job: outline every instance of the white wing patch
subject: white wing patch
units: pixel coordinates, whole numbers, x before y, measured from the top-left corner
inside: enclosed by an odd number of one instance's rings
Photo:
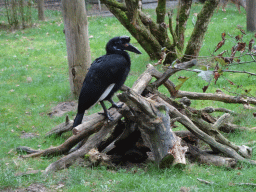
[[[101,96],[96,103],[105,99],[109,94],[112,90],[115,85],[115,83],[112,84],[111,83]]]

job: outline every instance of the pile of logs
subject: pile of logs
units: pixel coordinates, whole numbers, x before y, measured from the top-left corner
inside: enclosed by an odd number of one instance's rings
[[[256,104],[256,100],[244,98],[235,98],[232,96],[221,94],[194,93],[176,90],[174,85],[168,78],[178,71],[192,67],[196,64],[196,59],[188,62],[178,64],[174,67],[170,67],[163,73],[159,72],[153,65],[148,64],[146,70],[137,80],[131,88],[124,86],[122,88],[123,92],[117,95],[119,99],[123,104],[122,108],[118,109],[112,108],[109,111],[114,120],[109,122],[103,115],[97,113],[84,117],[83,123],[72,129],[73,121],[67,119],[65,123],[61,124],[48,133],[47,135],[60,135],[65,132],[73,130],[73,135],[69,138],[61,145],[44,150],[35,150],[25,147],[18,148],[29,152],[22,157],[37,157],[42,156],[65,155],[55,162],[51,164],[46,168],[45,173],[62,169],[71,165],[79,158],[89,157],[94,166],[102,162],[114,165],[122,163],[126,161],[133,162],[142,162],[149,158],[154,161],[160,168],[178,165],[186,165],[186,159],[202,163],[213,164],[219,166],[234,167],[238,161],[244,161],[252,164],[256,164],[256,162],[250,159],[252,155],[252,148],[245,146],[239,146],[231,142],[222,135],[221,131],[230,132],[237,130],[245,130],[247,129],[232,124],[228,121],[233,112],[226,109],[208,107],[200,110],[190,107],[191,99],[212,100],[221,101],[227,103],[237,103]],[[204,151],[199,148],[199,139],[211,147],[211,151]],[[158,91],[158,87],[164,85],[170,93],[170,98]],[[186,131],[174,131],[176,121],[186,128]],[[221,111],[225,113],[217,119],[210,114],[216,111]],[[74,148],[81,140],[83,143],[79,149]],[[156,81],[150,83],[154,77]]]

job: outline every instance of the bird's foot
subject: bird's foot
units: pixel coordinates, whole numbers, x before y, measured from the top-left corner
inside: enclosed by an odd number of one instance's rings
[[[115,107],[113,108],[122,108],[123,104],[124,103],[119,104],[115,103],[112,103],[112,106],[111,108]]]
[[[114,121],[114,118],[112,117],[111,116],[108,112],[107,114],[105,113],[99,113],[97,114],[104,115],[108,120],[109,121]]]

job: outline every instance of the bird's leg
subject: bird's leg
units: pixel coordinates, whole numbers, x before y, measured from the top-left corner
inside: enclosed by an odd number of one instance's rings
[[[118,108],[122,108],[123,104],[123,103],[118,105],[118,104],[113,101],[111,97],[110,99],[107,100],[112,104],[112,107]]]
[[[105,112],[103,114],[111,121],[115,120],[110,116],[110,114],[108,112],[106,107],[103,101],[100,101],[100,103],[104,111]],[[100,114],[102,114],[101,112]]]

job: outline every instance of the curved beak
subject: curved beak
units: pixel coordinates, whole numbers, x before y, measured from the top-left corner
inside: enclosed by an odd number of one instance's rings
[[[124,50],[130,51],[138,54],[142,54],[136,47],[129,43],[125,43],[127,44],[124,44]]]

